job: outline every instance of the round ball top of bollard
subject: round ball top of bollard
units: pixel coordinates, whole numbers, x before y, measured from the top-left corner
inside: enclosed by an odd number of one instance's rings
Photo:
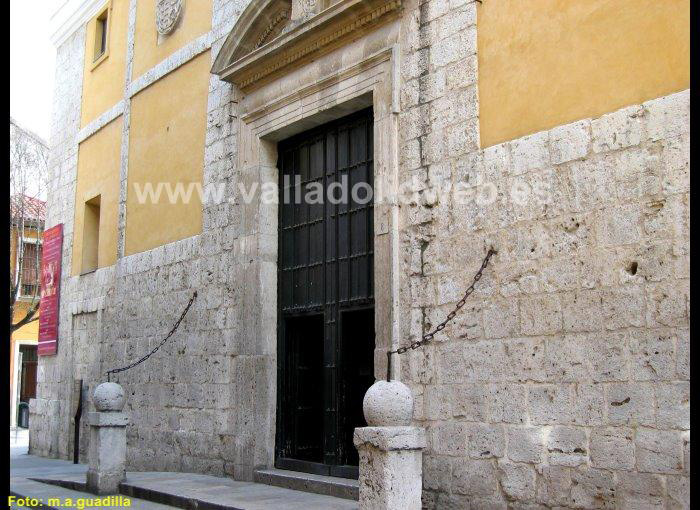
[[[106,382],[97,386],[93,395],[93,402],[97,411],[120,411],[123,409],[125,402],[124,390],[119,384],[112,382]]]
[[[387,381],[381,380],[374,383],[368,390],[364,397],[363,404],[363,412],[368,426],[407,426],[411,423],[413,412],[413,397],[409,387],[398,381]]]

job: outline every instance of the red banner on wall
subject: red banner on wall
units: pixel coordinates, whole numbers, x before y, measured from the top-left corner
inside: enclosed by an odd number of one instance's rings
[[[59,224],[43,232],[43,248],[41,264],[41,289],[40,293],[38,355],[54,355],[57,351],[61,270],[62,256],[63,225]]]

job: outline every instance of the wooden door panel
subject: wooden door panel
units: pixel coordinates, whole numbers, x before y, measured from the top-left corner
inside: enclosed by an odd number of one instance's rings
[[[280,178],[278,289],[278,409],[276,459],[278,467],[342,476],[356,475],[357,455],[352,444],[352,429],[364,423],[361,414],[361,398],[373,379],[374,321],[373,304],[373,202],[371,195],[373,164],[372,157],[373,121],[371,108],[281,142],[278,147]],[[328,189],[339,184],[345,186],[345,190],[336,190],[335,198],[347,198],[347,202],[333,203],[328,200]],[[307,203],[308,190],[323,190],[321,203]],[[351,185],[364,185],[364,191],[358,195],[369,199],[353,200]],[[343,316],[346,326],[341,332]]]

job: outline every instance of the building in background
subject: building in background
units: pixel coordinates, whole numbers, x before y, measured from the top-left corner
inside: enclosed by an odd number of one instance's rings
[[[356,476],[357,456],[351,442],[352,428],[362,424],[361,397],[369,382],[386,374],[386,351],[418,340],[452,310],[491,245],[499,251],[458,318],[427,346],[393,358],[394,376],[410,386],[415,396],[414,422],[429,431],[423,471],[424,508],[576,508],[689,507],[689,0],[502,1],[432,0],[69,0],[52,15],[57,56],[47,226],[64,225],[58,352],[39,359],[37,398],[30,403],[30,453],[71,458],[78,380],[89,395],[110,371],[142,357],[161,341],[196,290],[199,296],[172,339],[144,363],[114,376],[127,392],[127,469],[211,473],[252,481],[267,467],[346,477]],[[265,198],[264,189],[285,183],[284,176],[299,177],[304,188],[349,180],[378,190],[373,201],[321,206],[279,204]],[[90,437],[82,431],[79,448],[84,459]]]
[[[29,400],[35,397],[37,374],[37,347],[39,326],[40,274],[43,235],[46,207],[45,199],[48,168],[48,145],[42,138],[10,118],[9,173],[10,194],[9,201],[9,214],[10,258],[9,262],[10,304],[9,374],[10,380],[10,426],[17,426],[20,403],[23,407],[21,425],[27,426]]]
[[[37,351],[39,324],[39,315],[38,308],[32,315],[31,310],[35,308],[40,298],[39,289],[40,281],[39,272],[41,265],[42,241],[46,206],[44,201],[23,195],[11,197],[11,204],[23,204],[11,209],[10,228],[10,274],[18,290],[13,310],[12,325],[18,324],[31,314],[31,320],[10,333],[10,361],[9,365],[10,377],[10,426],[18,426],[18,409],[21,402],[27,407],[30,399],[36,397],[37,364]]]

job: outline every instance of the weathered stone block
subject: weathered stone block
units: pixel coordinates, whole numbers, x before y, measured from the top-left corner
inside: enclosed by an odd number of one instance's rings
[[[521,332],[526,335],[535,335],[554,334],[562,331],[562,318],[561,305],[559,296],[547,294],[546,295],[532,296],[525,297],[520,299],[521,327]]]
[[[428,430],[430,440],[429,443],[433,453],[454,456],[464,456],[468,453],[467,444],[467,433],[468,429],[467,424],[456,422],[443,422],[430,427]]]
[[[523,382],[528,381],[543,381],[546,379],[545,368],[545,353],[544,342],[538,338],[526,338],[509,340],[503,344],[504,348],[505,359],[495,373],[503,373],[504,378],[507,380]],[[495,377],[491,380],[497,380]]]
[[[590,368],[591,378],[595,381],[603,382],[606,381],[621,381],[628,380],[629,376],[628,346],[627,345],[628,335],[625,333],[592,333],[582,339]]]
[[[660,430],[647,428],[641,428],[637,430],[635,441],[636,450],[637,468],[640,472],[657,473],[679,473],[683,471],[684,464],[681,432]]]
[[[647,135],[650,140],[656,140],[681,135],[689,131],[690,122],[689,91],[687,90],[646,102],[643,106],[645,107],[648,116],[647,123]]]
[[[635,243],[640,241],[642,237],[641,226],[641,210],[638,204],[627,204],[623,205],[619,205],[608,208],[600,213],[597,226],[599,238],[603,246],[615,246]]]
[[[425,388],[425,396],[423,406],[423,417],[428,420],[435,421],[445,421],[453,416],[452,412],[454,393],[457,387],[453,385],[432,385]]]
[[[603,318],[606,329],[611,330],[621,329],[627,327],[640,327],[644,325],[645,321],[644,315],[646,301],[643,287],[636,285],[627,285],[623,286],[601,291],[602,309]]]
[[[576,466],[587,463],[588,458],[588,439],[585,430],[581,428],[555,426],[549,432],[547,439],[547,444],[548,456],[550,465]]]
[[[467,430],[467,434],[469,457],[476,458],[503,457],[505,449],[505,434],[502,425],[492,424],[469,424]]]
[[[689,280],[675,280],[677,281],[659,283],[652,286],[648,289],[648,298],[647,323],[650,327],[659,326],[685,326],[688,324],[689,286]]]
[[[578,383],[574,389],[571,422],[580,425],[602,425],[605,421],[605,401],[603,385],[595,383]]]
[[[537,468],[538,472],[536,492],[536,499],[538,503],[544,504],[550,507],[563,506],[568,506],[570,502],[570,492],[572,484],[570,468],[555,466],[542,466]]]
[[[572,506],[576,508],[597,509],[610,509],[615,508],[615,478],[613,473],[607,471],[583,467],[571,471],[572,488],[571,489],[571,498]]]
[[[590,449],[591,465],[597,468],[616,470],[629,470],[634,469],[635,464],[634,447],[634,434],[632,429],[624,428],[595,428],[591,431],[590,444]]]
[[[468,421],[481,422],[487,421],[488,413],[488,402],[487,397],[489,393],[487,386],[483,384],[474,383],[454,386],[451,394],[452,402],[452,415],[457,418],[463,418]]]
[[[526,501],[534,499],[536,487],[536,474],[534,468],[528,465],[512,463],[504,461],[498,461],[498,469],[501,476],[501,486],[507,497],[511,499],[522,501]]]
[[[505,347],[501,341],[495,340],[487,340],[474,343],[469,343],[464,345],[463,349],[467,380],[472,381],[483,381],[498,380],[503,379],[502,370],[506,363],[506,356]]]
[[[589,379],[589,369],[587,361],[588,354],[585,349],[585,343],[578,341],[578,338],[574,336],[567,336],[562,338],[558,337],[552,337],[546,341],[546,356],[545,367],[548,381],[555,382],[568,382],[581,381]]]
[[[550,162],[550,157],[548,144],[549,136],[549,132],[544,131],[515,140],[509,143],[512,156],[512,171],[513,175],[518,175],[529,171],[547,166]]]
[[[689,330],[680,330],[676,339],[677,349],[677,360],[676,364],[677,376],[679,379],[688,380],[690,379],[690,345]]]
[[[559,164],[584,157],[588,152],[591,138],[590,129],[591,131],[590,121],[586,120],[582,120],[574,123],[564,125],[554,128],[550,132],[550,138],[551,162],[554,164]]]
[[[505,423],[522,424],[527,421],[527,386],[524,384],[516,384],[506,383],[504,384],[493,384],[488,386],[488,392],[483,402],[488,403],[488,411],[489,421],[493,423]]]
[[[575,292],[562,294],[562,313],[564,330],[575,332],[596,331],[601,329],[601,299],[598,290],[582,290]]]
[[[448,89],[456,89],[476,83],[478,74],[477,55],[473,55],[462,60],[450,64],[446,67],[447,79],[447,85]]]
[[[642,381],[655,380],[669,380],[674,378],[675,372],[675,359],[674,336],[661,331],[636,331],[630,339],[630,354],[633,379]]]
[[[674,510],[683,510],[690,509],[690,481],[688,477],[682,476],[666,476],[667,498],[666,503],[668,508]]]
[[[643,116],[643,108],[637,105],[633,105],[602,116],[591,121],[591,126],[593,142],[592,146],[595,152],[606,152],[640,144],[642,138],[643,126],[642,118]]]
[[[630,509],[643,508],[654,508],[663,509],[665,491],[664,482],[661,476],[622,471],[618,475],[617,499],[619,503],[620,508]]]
[[[655,421],[654,416],[654,405],[653,390],[650,385],[641,383],[611,383],[606,386],[605,394],[607,414],[607,422],[612,425],[646,425],[653,426]]]
[[[512,461],[538,464],[543,462],[545,457],[545,433],[541,428],[535,427],[507,427],[508,446],[507,451],[507,457]]]
[[[459,32],[437,42],[432,47],[430,53],[430,62],[434,67],[439,68],[459,60],[468,58],[476,52],[476,31],[475,27],[470,27],[465,30]]]
[[[483,497],[494,496],[498,494],[498,474],[493,460],[470,460],[461,458],[454,460],[453,464],[452,479],[452,492],[458,494],[464,494],[472,496]]]
[[[444,492],[449,492],[451,484],[451,458],[443,456],[424,455],[423,460],[423,488],[427,490],[438,490]]]
[[[571,386],[567,384],[560,385],[538,385],[530,388],[528,400],[530,417],[533,424],[567,424],[571,422],[572,412],[572,393]]]
[[[519,321],[518,304],[516,300],[501,298],[497,298],[488,301],[483,310],[484,334],[487,338],[504,338],[513,336],[518,334],[519,328]]]

